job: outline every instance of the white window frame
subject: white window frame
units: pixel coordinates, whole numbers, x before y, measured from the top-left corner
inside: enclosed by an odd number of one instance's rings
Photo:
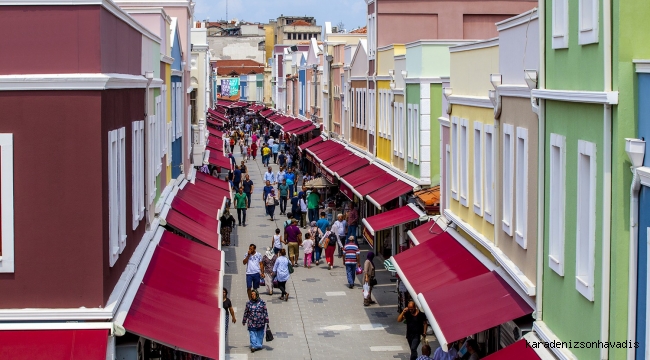
[[[161,96],[157,96],[155,99],[155,120],[154,151],[156,155],[155,160],[156,171],[156,175],[160,175],[162,168],[162,159],[163,153],[162,149],[163,147],[161,143],[163,138],[162,135],[162,131]]]
[[[502,228],[509,236],[513,236],[513,221],[514,179],[514,145],[515,141],[514,136],[514,127],[510,124],[503,124],[503,133],[502,162],[503,166],[502,177]]]
[[[528,206],[528,131],[526,128],[518,127],[516,129],[516,145],[515,143],[516,153],[515,180],[515,240],[523,249],[527,249]]]
[[[15,260],[14,245],[15,241],[14,226],[14,199],[13,142],[13,133],[4,133],[0,135],[0,224],[2,247],[2,251],[0,254],[0,273],[13,273],[15,270]]]
[[[406,131],[408,135],[407,138],[407,160],[412,163],[413,157],[412,155],[413,151],[413,141],[409,141],[410,139],[413,135],[413,128],[412,123],[413,121],[412,116],[413,108],[411,103],[407,104],[407,118]]]
[[[457,117],[453,116],[451,120],[451,134],[450,138],[451,146],[451,158],[452,156],[451,165],[451,182],[450,186],[451,190],[451,195],[453,199],[458,201],[459,199],[458,195],[459,191],[458,181],[459,177],[459,148],[458,144],[459,140],[459,121]]]
[[[167,149],[166,153],[167,157],[166,156],[167,162],[167,166],[171,166],[172,158],[172,148],[171,143],[173,140],[173,135],[172,133],[173,129],[173,125],[170,121],[166,123],[167,131],[167,137],[165,142],[167,145]]]
[[[150,115],[148,119],[148,127],[146,132],[147,144],[146,143],[147,150],[146,154],[147,160],[147,183],[148,205],[152,204],[156,196],[156,192],[155,157],[155,115]]]
[[[383,119],[383,90],[379,90],[378,95],[379,100],[378,101],[379,108],[378,115],[378,129],[377,127],[378,132],[378,136],[383,138],[384,137],[383,132],[384,134]]]
[[[421,136],[420,129],[420,123],[419,104],[413,104],[413,138],[412,136],[413,142],[413,163],[419,166],[420,137]]]
[[[565,210],[566,188],[566,138],[558,134],[552,133],[550,137],[550,151],[549,155],[550,165],[549,174],[550,192],[548,213],[549,219],[549,267],[559,275],[564,277],[564,257],[565,235]]]
[[[599,42],[599,0],[579,0],[579,14],[578,43],[581,45],[593,44]]]
[[[576,191],[577,197],[576,246],[576,289],[590,301],[594,301],[595,253],[596,204],[597,170],[596,156],[597,152],[595,143],[579,140],[578,145],[577,187]]]
[[[108,193],[109,221],[109,262],[112,267],[125,247],[126,239],[126,189],[125,173],[126,169],[125,162],[125,127],[108,132],[108,177],[109,189]]]
[[[135,230],[144,216],[144,181],[144,121],[134,121],[132,124],[132,197],[132,229]]]
[[[459,196],[461,205],[468,207],[468,201],[469,163],[469,123],[468,119],[462,118],[460,120],[459,136],[460,150],[460,187]]]
[[[483,131],[484,133],[484,159],[485,163],[484,168],[485,175],[484,192],[483,217],[489,223],[494,224],[495,175],[495,152],[494,125],[484,125]]]
[[[167,105],[166,107],[167,99],[167,92],[166,85],[163,84],[161,88],[161,107],[160,111],[161,117],[161,162],[163,156],[167,155],[167,146],[168,142],[167,135]]]
[[[366,117],[368,104],[367,103],[367,89],[363,88],[365,89],[362,89],[362,103],[363,101],[362,110],[362,129],[366,130],[368,129],[367,122],[367,115]]]
[[[404,148],[405,146],[405,126],[404,122],[405,122],[404,108],[404,104],[400,102],[399,107],[399,124],[398,129],[399,133],[399,137],[398,154],[401,159],[404,159],[405,155],[406,152]]]
[[[394,99],[392,94],[391,93],[388,97],[388,101],[386,105],[387,118],[386,129],[386,137],[388,140],[392,140],[392,136],[393,130],[392,132],[394,121]]]
[[[397,126],[398,128],[399,112],[399,103],[393,103],[393,125],[392,123],[394,138],[392,139],[393,149],[393,154],[394,156],[398,156],[398,131]]]
[[[551,26],[552,34],[552,49],[559,49],[568,48],[568,42],[569,34],[568,30],[569,20],[569,9],[568,0],[552,0],[552,28]]]
[[[483,162],[484,164],[483,155],[483,123],[475,120],[474,125],[474,130],[473,134],[474,138],[473,147],[474,145],[473,158],[473,173],[474,177],[473,182],[473,205],[474,213],[479,216],[483,216],[483,186],[482,181],[484,177]]]
[[[192,106],[190,103],[187,108],[187,117],[186,126],[187,144],[188,144],[187,151],[187,159],[189,159],[192,153],[192,145],[193,143],[191,125],[191,118]]]

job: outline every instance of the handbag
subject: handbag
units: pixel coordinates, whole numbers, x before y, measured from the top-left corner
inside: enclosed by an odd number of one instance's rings
[[[265,336],[266,341],[269,342],[273,341],[274,338],[271,330],[269,325],[267,323],[267,326]]]
[[[277,278],[276,276],[273,280],[273,288],[277,288],[279,287],[279,283],[277,279]]]
[[[276,198],[274,198],[274,205],[277,206],[279,205],[279,200]]]
[[[267,285],[265,283],[265,279],[263,276],[261,279],[260,277],[259,286],[263,286]]]
[[[291,262],[289,262],[288,267],[289,274],[293,274],[294,270],[293,266],[292,266]]]
[[[376,286],[377,285],[377,281],[374,277],[370,279],[369,284],[372,288],[372,286]]]

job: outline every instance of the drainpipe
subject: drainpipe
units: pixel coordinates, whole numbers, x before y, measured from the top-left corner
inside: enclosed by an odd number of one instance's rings
[[[603,220],[602,224],[603,244],[602,288],[601,297],[601,338],[603,342],[607,341],[609,336],[610,313],[611,255],[611,190],[612,153],[612,107],[608,104],[604,104],[604,126],[603,193]],[[608,92],[612,90],[612,69],[611,10],[611,0],[603,0],[603,11],[604,75],[604,91]],[[609,357],[608,348],[602,348],[600,354],[602,360],[607,360]]]
[[[545,100],[539,98],[538,113],[538,179],[537,234],[537,249],[536,294],[536,302],[535,321],[543,321],[543,284],[544,258],[545,215],[545,154],[546,149],[545,144],[546,139],[545,128]],[[539,0],[538,16],[539,30],[540,54],[538,82],[538,89],[544,89],[545,87],[545,9],[545,0]]]
[[[145,105],[144,120],[145,124],[144,129],[144,138],[147,139],[149,130],[148,127],[149,121],[148,117],[149,107],[149,97],[150,85],[153,79],[154,74],[153,71],[145,71],[145,77],[147,80],[145,95]],[[145,208],[146,230],[151,230],[150,205],[146,205]],[[144,167],[150,178],[151,177],[155,176],[149,171],[146,170],[149,169],[148,165],[147,156],[144,156]],[[147,192],[146,197],[148,202],[149,197]],[[149,183],[149,181],[146,182]],[[151,189],[148,190],[151,191]]]
[[[628,296],[628,338],[635,341],[636,335],[636,312],[637,280],[638,238],[638,219],[640,179],[635,167],[632,167],[633,178],[630,190],[630,227],[629,225],[630,237],[629,266],[628,277],[629,275]],[[635,348],[627,349],[627,360],[635,360]]]

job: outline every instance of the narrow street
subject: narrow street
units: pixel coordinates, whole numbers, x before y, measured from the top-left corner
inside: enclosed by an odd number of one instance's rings
[[[246,300],[245,267],[242,262],[250,243],[256,244],[258,252],[264,255],[266,246],[270,246],[275,228],[280,228],[287,217],[278,215],[280,210],[276,207],[276,219],[273,223],[266,214],[262,201],[262,175],[265,170],[260,157],[255,161],[247,161],[248,172],[255,185],[251,206],[248,212],[246,227],[236,227],[232,234],[231,246],[223,248],[226,258],[224,285],[229,291],[229,296],[235,309],[237,324],[229,324],[226,353],[229,360],[257,359],[409,359],[409,353],[405,337],[405,325],[396,322],[397,315],[397,298],[395,282],[390,281],[390,273],[383,268],[381,257],[374,259],[379,285],[373,290],[373,297],[377,304],[363,307],[362,290],[358,275],[355,289],[348,289],[345,272],[340,259],[335,257],[335,266],[330,272],[324,264],[307,269],[302,267],[296,269],[286,286],[291,298],[287,302],[279,300],[279,292],[269,296],[260,288],[261,299],[267,303],[271,327],[275,338],[271,343],[264,342],[265,350],[250,353],[248,329],[240,324]],[[369,247],[366,243],[361,248],[361,260],[365,260]],[[241,162],[241,156],[235,148],[237,163]],[[272,164],[274,173],[279,169]],[[300,264],[303,261],[301,248]]]

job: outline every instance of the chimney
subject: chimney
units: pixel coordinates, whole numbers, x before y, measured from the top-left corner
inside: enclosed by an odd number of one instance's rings
[[[201,23],[202,22],[198,21],[196,23],[196,28],[201,28]]]

